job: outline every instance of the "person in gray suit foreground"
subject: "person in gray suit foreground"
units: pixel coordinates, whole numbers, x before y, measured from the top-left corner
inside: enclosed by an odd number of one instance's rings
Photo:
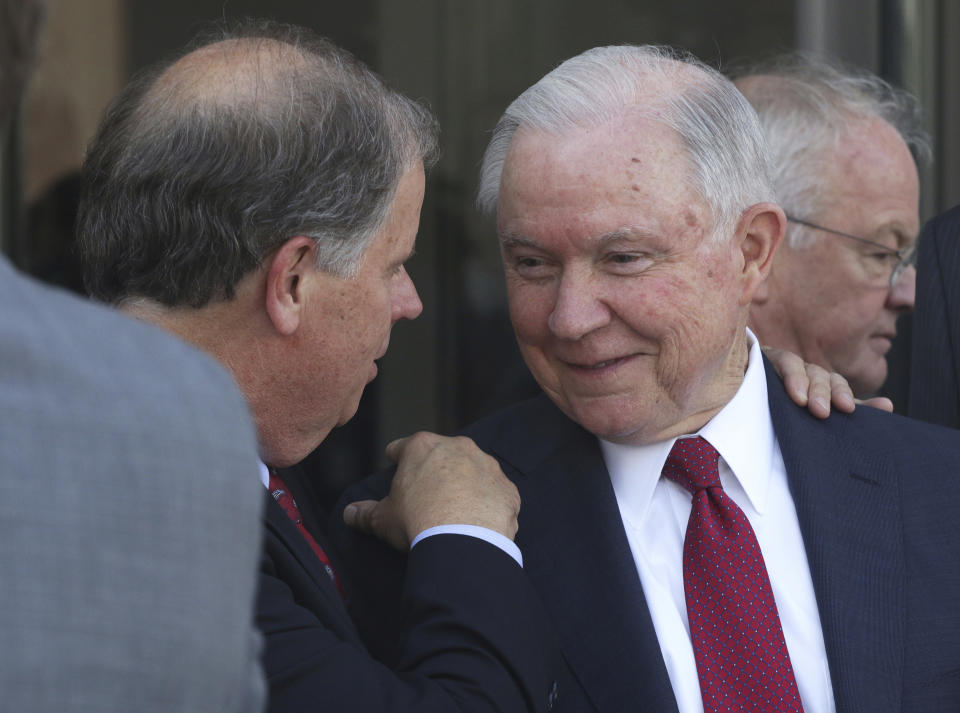
[[[252,713],[263,709],[265,686],[258,655],[262,641],[253,626],[253,605],[262,495],[258,489],[255,438],[245,404],[226,372],[211,360],[163,332],[27,279],[0,257],[0,597],[0,710],[22,712]],[[31,0],[0,0],[0,127],[6,126],[27,73],[42,8]]]

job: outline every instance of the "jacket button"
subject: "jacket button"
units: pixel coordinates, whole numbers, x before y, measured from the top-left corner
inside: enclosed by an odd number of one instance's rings
[[[558,699],[558,685],[556,681],[553,681],[551,689],[548,695],[547,704],[547,710],[552,710],[554,707]]]

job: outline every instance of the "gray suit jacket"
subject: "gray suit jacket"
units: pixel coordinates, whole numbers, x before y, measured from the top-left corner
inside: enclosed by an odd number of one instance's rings
[[[248,712],[263,710],[264,684],[258,657],[261,642],[252,620],[263,493],[257,474],[255,437],[243,400],[225,371],[184,344],[156,330],[22,277],[0,258],[0,710],[21,713],[86,711],[99,713]]]

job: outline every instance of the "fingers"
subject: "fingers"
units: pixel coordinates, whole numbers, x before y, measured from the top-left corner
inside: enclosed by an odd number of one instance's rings
[[[826,418],[830,412],[832,384],[831,374],[822,368],[813,364],[806,364],[806,370],[808,381],[808,408],[817,418]]]
[[[346,506],[343,513],[344,522],[351,527],[370,534],[374,534],[373,523],[373,515],[379,501],[371,500],[365,500],[351,503]]]
[[[405,452],[412,449],[423,450],[428,450],[434,447],[444,438],[432,432],[424,431],[419,431],[409,436],[396,439],[387,444],[385,450],[385,454],[390,461],[396,464],[402,459]]]
[[[874,397],[864,400],[856,400],[857,403],[889,412],[893,412],[893,402],[889,398],[883,397]]]
[[[349,504],[345,507],[343,515],[344,522],[349,526],[383,540],[399,551],[406,552],[409,547],[409,541],[403,527],[403,523],[398,521],[388,498],[381,501],[370,500],[358,501]]]
[[[846,413],[852,413],[856,406],[856,402],[852,390],[845,378],[835,372],[830,375],[830,385],[832,393],[832,404],[840,411]]]
[[[800,357],[788,351],[768,349],[766,353],[778,374],[783,378],[785,387],[792,400],[800,406],[807,406],[810,394],[811,381],[808,372],[807,366]]]
[[[836,373],[832,373],[817,365],[805,363],[800,357],[788,351],[768,348],[764,348],[764,352],[784,382],[785,387],[792,400],[800,406],[806,406],[815,417],[823,419],[830,415],[831,405],[839,411],[849,413],[853,411],[856,405],[852,390],[845,378]],[[877,405],[882,408],[882,404]]]
[[[389,512],[376,511],[373,527],[379,537],[392,536],[394,530],[402,531],[409,540],[424,530],[438,525],[451,524],[475,525],[488,528],[512,538],[516,532],[520,500],[518,490],[505,476],[497,460],[483,451],[470,439],[463,436],[445,437],[429,432],[419,432],[408,438],[392,442],[386,452],[397,464],[389,495],[381,504],[389,503]]]
[[[385,456],[394,464],[398,463],[410,437],[396,439],[387,444],[385,448]]]

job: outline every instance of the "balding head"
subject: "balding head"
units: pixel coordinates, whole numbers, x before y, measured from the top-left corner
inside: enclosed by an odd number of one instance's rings
[[[789,219],[786,245],[777,255],[768,280],[755,295],[749,322],[763,344],[793,351],[806,360],[843,375],[859,397],[870,395],[883,385],[887,373],[886,354],[896,333],[896,318],[913,307],[915,271],[909,265],[919,227],[919,181],[914,156],[927,157],[931,149],[920,126],[917,102],[908,94],[861,70],[842,68],[810,55],[792,54],[755,66],[735,82],[757,111],[771,154],[772,173],[777,196]]]
[[[820,179],[825,167],[833,161],[838,146],[862,131],[864,123],[876,119],[890,124],[917,159],[928,160],[931,154],[929,138],[921,126],[919,105],[913,96],[860,69],[844,67],[812,54],[799,52],[781,55],[736,71],[734,82],[757,112],[770,153],[773,180],[778,199],[789,215],[810,215],[831,197],[828,190],[824,192]],[[795,248],[811,242],[816,236],[793,225],[787,233],[787,242]]]
[[[302,235],[316,240],[321,267],[335,274],[351,274],[386,216],[401,176],[423,158],[429,165],[436,152],[436,123],[424,108],[390,89],[371,71],[345,51],[303,29],[269,23],[251,23],[209,39],[173,63],[147,72],[128,85],[111,105],[88,153],[78,229],[85,261],[88,287],[94,296],[113,303],[142,297],[167,306],[201,307],[216,299],[231,298],[239,280],[291,237]]]

